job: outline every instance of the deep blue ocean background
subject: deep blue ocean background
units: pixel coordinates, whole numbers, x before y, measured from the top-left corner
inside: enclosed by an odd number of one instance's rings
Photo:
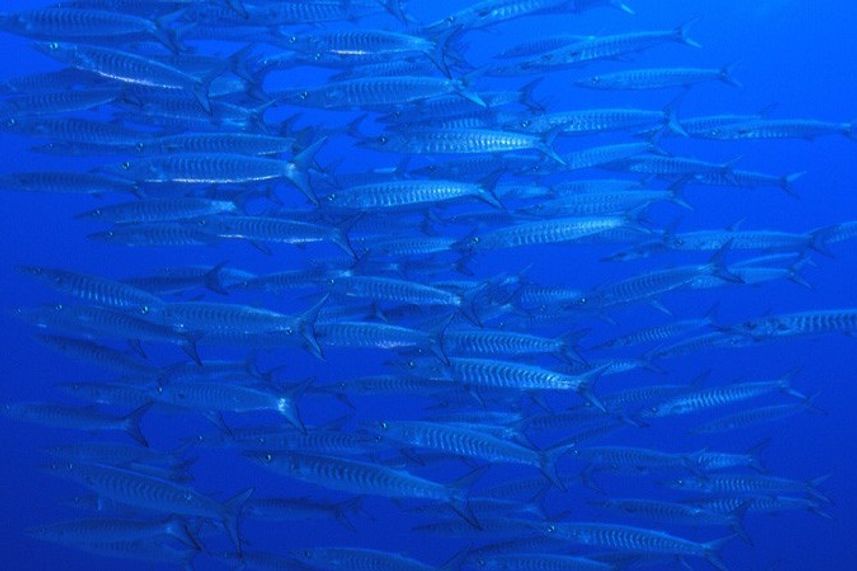
[[[698,86],[682,101],[681,116],[730,112],[754,112],[775,104],[774,116],[846,121],[857,118],[857,58],[853,40],[857,24],[857,3],[843,1],[767,0],[630,0],[635,16],[604,8],[579,15],[526,18],[468,36],[473,54],[488,53],[535,36],[556,33],[599,34],[670,28],[699,15],[691,35],[704,46],[700,50],[669,44],[635,56],[640,65],[720,66],[734,61],[743,90],[717,84]],[[683,382],[710,368],[717,381],[773,378],[798,367],[794,386],[806,394],[821,393],[816,402],[828,415],[804,414],[750,431],[703,438],[684,431],[684,421],[616,437],[615,441],[685,452],[704,448],[739,452],[770,436],[764,460],[773,474],[804,480],[831,473],[823,489],[834,501],[831,521],[804,512],[752,516],[746,524],[755,546],[732,541],[723,553],[732,570],[857,570],[857,451],[855,338],[829,335],[732,350],[709,351],[667,361],[668,377],[645,371],[605,378],[597,390],[606,392],[639,382]],[[85,235],[101,228],[72,217],[99,204],[97,197],[0,193],[0,376],[3,402],[64,399],[53,387],[54,383],[106,378],[96,367],[66,359],[33,339],[31,327],[13,318],[14,309],[56,302],[58,295],[14,271],[17,264],[35,264],[122,278],[173,265],[214,264],[226,260],[234,267],[260,272],[295,267],[295,260],[331,254],[333,250],[276,247],[271,258],[241,243],[195,248],[126,248],[87,240]],[[682,213],[668,206],[657,206],[652,217],[666,223],[681,215],[681,230],[725,227],[742,219],[745,228],[801,231],[857,218],[857,142],[843,137],[828,137],[809,142],[796,140],[729,143],[667,139],[664,148],[716,162],[740,158],[740,167],[778,174],[807,171],[797,184],[798,200],[772,189],[690,187],[685,194],[696,210]],[[148,563],[108,560],[27,538],[22,529],[76,516],[63,502],[83,491],[78,486],[41,472],[44,446],[81,439],[81,435],[0,418],[0,568],[11,570],[156,569]],[[755,287],[679,292],[663,300],[680,317],[698,316],[719,300],[721,322],[730,323],[765,313],[857,306],[857,251],[850,241],[833,246],[834,258],[813,255],[818,265],[805,271],[812,290],[782,280]],[[283,552],[299,546],[343,544],[383,548],[439,564],[468,542],[411,533],[390,501],[369,499],[366,507],[375,519],[360,518],[356,534],[330,522],[244,525],[249,548]],[[583,288],[658,267],[704,260],[704,255],[667,255],[623,263],[597,262],[614,248],[557,246],[504,252],[480,260],[480,274],[518,270],[531,263],[531,279]],[[252,483],[260,495],[309,493],[311,488],[267,473],[227,452],[203,452],[194,470],[196,488],[223,500]],[[622,62],[605,62],[551,75],[536,92],[553,110],[627,104],[658,109],[672,97],[668,92],[612,93],[569,88],[572,78],[629,65]],[[387,354],[332,350],[323,364],[296,347],[264,355],[265,364],[288,363],[286,377],[298,381],[313,374],[325,380],[379,372]],[[28,152],[30,141],[0,131],[0,173],[31,170],[88,170],[97,159],[40,155]],[[27,40],[0,34],[0,80],[59,67],[34,50]],[[173,447],[181,436],[212,430],[202,417],[152,414],[143,423],[154,446]],[[664,321],[662,315],[647,306],[617,310],[615,327],[592,321],[593,340]],[[585,502],[593,493],[576,488],[559,498],[556,508],[582,520],[598,515]],[[412,13],[428,22],[467,4],[456,0],[410,1]],[[414,403],[374,399],[360,405],[360,417],[376,418],[417,408]],[[337,142],[322,150],[321,163],[346,155],[346,169],[357,170],[362,151]],[[330,400],[306,399],[303,412],[309,422],[334,418],[346,411],[329,411]],[[320,81],[319,71],[298,69],[265,86],[272,89]],[[625,134],[561,140],[562,151],[627,139]],[[307,302],[248,297],[232,299],[293,312]],[[603,476],[607,487],[632,497],[636,480]],[[151,359],[169,362],[183,358],[177,348],[151,348]],[[38,1],[4,0],[2,10],[13,11],[46,5]],[[393,164],[391,156],[367,154],[373,164]],[[699,539],[713,539],[711,529],[684,533]],[[200,556],[197,569],[221,568]],[[323,118],[334,124],[352,116],[341,114]],[[704,561],[693,561],[694,568],[708,568]],[[302,121],[315,122],[310,110]],[[285,115],[278,109],[268,120]],[[580,469],[563,463],[560,470]]]

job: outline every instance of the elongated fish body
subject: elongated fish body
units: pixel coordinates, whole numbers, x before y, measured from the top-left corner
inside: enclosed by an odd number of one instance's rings
[[[576,81],[574,85],[587,88],[605,90],[637,90],[660,89],[678,87],[688,87],[700,83],[718,81],[736,86],[741,86],[732,76],[730,68],[654,68],[628,71],[622,71],[594,76]]]
[[[330,31],[285,34],[281,45],[290,49],[312,53],[323,51],[346,55],[355,54],[375,53],[394,54],[398,57],[400,54],[425,53],[432,52],[435,48],[435,44],[430,40],[420,36],[377,29]]]
[[[823,517],[830,517],[822,511],[822,507],[818,500],[809,499],[800,497],[757,495],[743,495],[739,496],[726,496],[696,500],[691,500],[693,504],[701,506],[705,509],[722,513],[732,513],[744,504],[748,512],[755,513],[780,513],[790,511],[808,511],[817,513]]]
[[[642,499],[622,499],[618,498],[596,502],[596,505],[641,519],[669,524],[696,526],[729,526],[735,524],[735,517],[715,511],[710,511],[694,505]]]
[[[626,108],[596,109],[551,113],[526,119],[519,125],[526,131],[541,133],[557,130],[562,134],[571,135],[585,135],[617,130],[643,129],[649,127],[667,124],[670,119],[670,115],[662,111],[654,111]]]
[[[343,276],[333,282],[330,290],[333,294],[355,298],[364,298],[401,304],[428,305],[434,305],[460,307],[463,303],[461,296],[446,290],[417,282],[377,276]]]
[[[152,400],[169,404],[174,406],[207,412],[211,411],[244,413],[260,411],[271,411],[283,415],[292,424],[300,430],[303,426],[298,417],[294,401],[287,393],[275,392],[266,388],[223,383],[209,383],[177,382],[160,386],[150,393]]]
[[[745,468],[749,468],[761,472],[765,471],[756,453],[734,454],[730,453],[702,451],[694,454],[694,460],[701,469],[706,472]]]
[[[169,90],[185,90],[190,91],[204,110],[209,111],[208,87],[202,80],[179,69],[139,55],[111,48],[92,45],[51,42],[36,45],[49,56],[76,68],[127,84],[146,86]]]
[[[188,197],[171,199],[154,199],[116,204],[101,207],[81,214],[76,217],[104,220],[119,224],[136,223],[168,222],[172,221],[195,218],[238,211],[234,202]]]
[[[322,321],[315,324],[315,332],[322,346],[383,349],[430,348],[436,343],[428,333],[415,329],[382,323],[337,321],[327,322]]]
[[[133,183],[98,174],[88,173],[48,172],[33,172],[31,173],[14,173],[0,176],[0,188],[7,190],[14,190],[28,192],[39,192],[81,194],[106,195],[113,193],[134,193],[136,189]]]
[[[684,539],[664,532],[629,526],[597,523],[556,523],[556,534],[572,543],[619,551],[644,554],[662,554],[678,556],[693,556],[718,561],[718,568],[725,569],[716,554],[717,543],[705,544]]]
[[[132,312],[144,315],[162,303],[159,298],[147,292],[121,282],[95,276],[52,268],[29,266],[21,266],[20,271],[46,281],[50,287],[84,301],[98,305]]]
[[[744,494],[777,496],[787,494],[804,494],[823,501],[828,501],[815,487],[827,478],[823,477],[809,481],[803,481],[771,476],[752,474],[714,474],[703,478],[690,478],[669,481],[665,483],[670,488],[686,491],[702,492],[712,494],[740,495]]]
[[[152,402],[146,388],[140,386],[127,384],[74,382],[61,384],[57,386],[59,390],[76,398],[95,404],[119,407],[137,408]],[[100,463],[97,459],[92,463]],[[116,465],[125,465],[120,463]]]
[[[526,62],[522,67],[539,67],[574,66],[601,59],[611,58],[642,51],[663,43],[676,42],[698,47],[697,43],[688,37],[685,25],[671,30],[638,32],[615,35],[606,35],[583,40],[566,47],[562,47],[544,54],[533,60]]]
[[[462,27],[466,29],[475,29],[488,26],[526,16],[567,11],[571,12],[575,10],[575,3],[568,0],[484,0],[454,13],[439,21],[427,26],[426,31],[433,32],[449,27]]]
[[[459,246],[464,250],[474,252],[529,246],[543,244],[552,244],[578,241],[585,237],[632,224],[629,220],[620,216],[605,216],[601,217],[574,217],[523,223],[501,228],[463,240]]]
[[[174,543],[166,542],[159,538],[127,541],[74,541],[71,546],[82,551],[102,557],[123,560],[135,560],[153,564],[187,565],[199,552],[197,547],[190,548],[186,546],[176,547]]]
[[[367,245],[371,253],[393,258],[422,258],[426,256],[455,252],[453,245],[457,242],[456,238],[437,236],[421,236],[417,237],[411,237],[374,239]]]
[[[228,289],[265,291],[275,293],[296,289],[314,288],[347,273],[348,270],[333,269],[323,266],[319,266],[303,270],[291,270],[258,276],[251,274],[231,285]]]
[[[228,442],[244,450],[290,450],[337,456],[348,456],[358,458],[375,453],[381,449],[378,440],[371,434],[348,432],[333,429],[309,428],[306,433],[294,430],[285,430],[280,426],[269,428],[267,432],[261,432],[254,430],[247,430],[246,434],[239,429],[228,438]]]
[[[143,363],[120,351],[88,341],[54,335],[38,335],[37,337],[40,341],[70,357],[99,365],[105,368],[122,373],[133,373],[146,375],[151,374],[158,369],[150,365]]]
[[[655,298],[659,295],[685,287],[700,275],[713,274],[719,270],[715,265],[697,265],[650,272],[637,276],[599,287],[594,290],[579,301],[580,307],[595,307],[602,308]]]
[[[614,568],[610,564],[587,558],[565,555],[554,555],[542,553],[535,553],[531,554],[514,552],[509,554],[491,555],[480,558],[481,569],[496,571],[608,571]]]
[[[128,152],[148,136],[120,125],[70,117],[57,118],[45,117],[17,117],[9,128],[14,131],[68,143],[86,146],[105,151],[120,152]]]
[[[673,235],[666,243],[670,249],[686,251],[710,251],[722,248],[728,243],[730,250],[743,250],[747,249],[764,250],[783,250],[799,252],[809,248],[818,247],[817,237],[809,233],[805,234],[764,230],[702,230]]]
[[[803,171],[781,176],[738,169],[733,169],[728,172],[724,171],[714,171],[695,174],[691,182],[698,184],[708,186],[736,187],[749,189],[770,187],[771,188],[778,188],[789,194],[794,194],[793,186],[794,182],[805,174]]]
[[[52,446],[47,448],[46,452],[52,456],[72,462],[120,465],[124,464],[141,463],[171,467],[179,467],[183,461],[175,454],[123,443],[105,442],[82,442],[80,443]]]
[[[258,216],[232,216],[205,218],[205,232],[209,234],[220,238],[243,239],[255,242],[264,242],[289,244],[297,246],[316,243],[332,243],[339,247],[347,253],[353,255],[347,236],[339,228],[295,220]]]
[[[234,304],[203,302],[173,302],[162,305],[157,311],[152,313],[151,320],[164,326],[183,332],[205,332],[206,336],[215,336],[220,333],[228,334],[233,332],[256,333],[290,329],[294,327],[296,321],[287,315],[259,308]]]
[[[235,184],[265,181],[281,178],[294,178],[294,164],[285,161],[234,154],[212,154],[188,153],[184,154],[163,155],[158,157],[135,159],[122,163],[114,171],[117,176],[125,176],[137,182],[156,183],[210,184]]]
[[[428,76],[393,76],[395,77],[362,78],[329,83],[321,87],[290,90],[276,95],[280,103],[330,109],[397,105],[459,92],[464,97],[472,100],[473,107],[485,106],[477,94],[468,91],[466,86],[461,81]]]
[[[438,568],[399,554],[361,548],[339,547],[322,547],[306,549],[294,550],[291,556],[297,561],[313,569],[338,570],[394,571],[433,571]]]
[[[491,462],[522,464],[538,467],[542,466],[542,460],[536,451],[477,430],[459,426],[422,421],[385,421],[380,424],[377,431],[384,439],[416,448],[425,448],[456,456],[472,457]]]
[[[145,413],[148,407],[143,408],[126,416],[110,416],[100,412],[93,407],[72,407],[49,403],[18,403],[4,406],[2,412],[7,416],[18,420],[36,423],[52,427],[76,430],[101,431],[124,431],[145,446],[146,441],[141,432],[139,426],[140,419]]]
[[[829,333],[841,333],[850,334],[857,330],[857,310],[844,308],[835,310],[801,312],[775,315],[746,321],[732,328],[733,332],[744,335],[757,340],[782,337],[789,337],[805,335],[819,335]]]
[[[318,501],[308,498],[267,497],[269,498],[252,498],[246,503],[243,514],[251,519],[266,521],[301,521],[309,518],[314,519],[327,519],[332,517],[339,519],[346,517],[348,511],[358,511],[360,502],[349,501],[337,503]]]
[[[594,147],[573,152],[563,158],[567,164],[566,169],[572,171],[610,164],[619,161],[628,160],[639,155],[644,156],[655,149],[650,143],[625,143]]]
[[[804,119],[765,119],[759,118],[752,121],[721,126],[718,130],[716,138],[722,140],[758,140],[781,139],[796,139],[813,140],[820,137],[830,135],[843,135],[852,139],[855,135],[854,128],[851,123],[838,123]]]
[[[700,434],[708,434],[723,433],[735,430],[739,430],[788,418],[807,411],[811,409],[811,402],[800,402],[801,403],[765,406],[742,411],[712,420],[696,427],[693,431]]]
[[[235,544],[240,550],[240,543],[238,538],[237,515],[241,506],[252,493],[252,488],[225,503],[219,503],[187,486],[180,485],[120,468],[97,464],[68,464],[55,467],[50,473],[76,482],[105,497],[129,505],[157,512],[209,518],[223,522]]]
[[[116,88],[93,88],[83,91],[66,91],[37,93],[6,99],[0,106],[0,114],[34,116],[76,112],[84,111],[113,102],[120,96],[121,92]]]
[[[803,397],[791,388],[789,376],[778,380],[741,383],[709,388],[688,393],[658,404],[649,411],[645,416],[658,417],[689,414],[711,408],[726,406],[775,392],[783,392]]]
[[[135,541],[149,539],[157,537],[172,537],[192,547],[196,546],[195,540],[191,536],[186,524],[178,518],[169,518],[165,520],[88,519],[62,522],[28,529],[26,534],[39,539],[69,545],[74,545],[78,542],[86,543]]]
[[[40,328],[56,333],[101,339],[148,341],[153,342],[181,344],[189,343],[187,338],[167,327],[155,324],[145,320],[140,316],[105,308],[89,306],[67,306],[59,305],[18,312],[21,317]]]
[[[450,366],[446,373],[448,377],[440,377],[441,380],[450,379],[445,382],[452,382],[470,386],[475,386],[517,391],[543,390],[576,391],[592,399],[588,389],[592,379],[589,375],[572,376],[531,365],[488,359],[462,358],[449,358]]]
[[[146,223],[119,225],[115,226],[109,230],[92,233],[88,237],[93,240],[128,246],[143,247],[178,246],[195,246],[210,245],[216,241],[216,237],[199,225],[176,222],[158,222],[156,223]]]
[[[698,330],[711,325],[711,319],[690,319],[686,320],[676,321],[668,324],[639,330],[629,334],[606,341],[596,346],[599,349],[611,348],[610,349],[640,345],[646,343],[659,342],[663,342],[680,335]]]
[[[399,180],[397,181],[381,182],[341,189],[322,198],[324,204],[332,207],[359,211],[368,210],[405,208],[475,197],[498,207],[499,203],[491,193],[482,186],[477,184],[440,180]]]
[[[590,466],[597,469],[620,470],[625,469],[638,470],[654,470],[687,469],[692,460],[685,454],[669,453],[652,449],[620,446],[601,446],[580,448],[572,452],[576,458],[589,462]]]
[[[448,502],[456,498],[457,492],[453,489],[442,484],[424,479],[402,470],[391,469],[377,464],[315,454],[284,451],[254,451],[244,453],[248,458],[273,471],[296,479],[309,482],[330,489],[359,494],[368,494],[394,498],[414,498],[442,502]]]
[[[527,209],[527,212],[541,216],[550,217],[594,216],[627,212],[659,202],[669,201],[682,206],[686,205],[682,199],[677,197],[673,191],[643,190],[624,191],[597,193],[566,194],[556,199],[546,201]]]
[[[608,166],[611,170],[617,170],[641,175],[687,177],[710,173],[728,173],[730,169],[728,164],[716,164],[687,157],[667,156],[648,154],[646,155],[632,156],[611,162]]]
[[[284,154],[292,151],[296,141],[291,138],[252,133],[237,133],[203,132],[157,137],[139,142],[136,146],[136,150],[141,153],[159,155],[171,153],[198,153],[256,155],[263,156]]]
[[[162,41],[169,47],[173,47],[172,38],[167,31],[160,28],[154,21],[121,12],[91,9],[52,7],[44,9],[29,11],[6,16],[0,25],[5,30],[36,38],[55,39],[59,38],[72,39],[108,38],[143,34],[150,35]]]
[[[266,27],[277,25],[304,24],[343,21],[380,13],[386,9],[385,4],[363,0],[356,0],[344,5],[338,0],[317,0],[310,3],[299,0],[285,0],[280,2],[267,2],[248,4],[238,10],[226,4],[202,3],[191,7],[185,14],[185,20],[207,24],[211,23],[220,25],[232,23],[240,25],[259,25]]]
[[[750,346],[754,344],[753,340],[741,334],[728,334],[718,331],[716,331],[695,336],[659,347],[649,354],[650,357],[659,358],[673,357],[693,353],[707,349],[728,347],[733,348]]]
[[[384,134],[373,141],[365,141],[364,146],[378,150],[403,153],[429,155],[507,153],[524,150],[536,150],[552,158],[560,164],[565,164],[564,160],[556,155],[543,137],[514,132],[485,129],[464,129],[435,129]]]
[[[512,59],[538,55],[581,42],[587,40],[594,39],[596,36],[588,36],[565,34],[561,34],[534,39],[522,42],[495,55],[496,59]]]
[[[456,329],[445,331],[442,336],[442,343],[447,353],[455,355],[495,355],[499,354],[518,355],[551,354],[562,356],[566,351],[571,349],[565,340],[560,338],[556,339],[511,331],[484,329],[472,329],[466,330]]]

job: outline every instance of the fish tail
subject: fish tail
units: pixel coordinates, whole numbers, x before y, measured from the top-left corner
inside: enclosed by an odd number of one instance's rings
[[[239,555],[242,553],[241,539],[239,531],[240,518],[241,512],[245,503],[254,492],[255,488],[251,487],[241,492],[225,502],[222,507],[221,514],[222,523],[236,548]]]
[[[214,266],[213,268],[206,273],[203,279],[205,287],[211,291],[223,295],[228,295],[229,293],[222,280],[222,271],[228,262],[226,261],[222,261]]]
[[[311,353],[320,359],[324,359],[323,352],[316,337],[315,325],[318,319],[319,314],[322,308],[328,300],[329,295],[325,295],[322,299],[299,317],[298,324],[298,329],[307,347]]]
[[[734,77],[734,72],[735,68],[739,66],[741,62],[734,62],[721,68],[719,74],[719,79],[725,83],[732,86],[739,88],[743,88],[744,87],[742,83]]]
[[[578,377],[580,381],[576,390],[579,395],[598,409],[604,413],[608,412],[606,406],[594,395],[593,390],[596,381],[610,368],[610,364],[606,364],[591,370],[584,374]]]
[[[365,497],[363,496],[356,496],[352,498],[339,503],[334,506],[334,516],[336,521],[351,531],[356,531],[355,527],[351,521],[349,515],[363,512],[363,507],[362,507]]]
[[[315,165],[315,156],[326,141],[326,137],[322,137],[294,156],[292,160],[287,163],[286,176],[313,204],[318,205],[318,200],[311,187],[308,174],[309,169]]]
[[[677,41],[686,45],[697,48],[701,48],[702,45],[688,35],[689,28],[696,24],[700,19],[699,17],[695,17],[674,29]]]
[[[126,432],[136,441],[145,447],[148,447],[148,443],[141,429],[140,423],[145,414],[155,405],[152,401],[139,407],[133,411],[124,418],[124,427]]]
[[[798,198],[799,196],[793,187],[794,183],[800,178],[806,174],[806,171],[800,171],[781,177],[779,181],[779,188],[792,197]]]
[[[537,113],[541,113],[545,111],[545,106],[534,99],[533,93],[545,78],[539,77],[523,86],[519,92],[519,97],[518,102],[531,111]]]
[[[545,134],[540,142],[536,145],[536,149],[555,161],[564,166],[568,164],[556,151],[553,147],[553,143],[557,135],[561,131],[562,127],[556,127]]]
[[[567,333],[560,338],[561,342],[560,357],[565,360],[574,363],[588,363],[580,352],[580,341],[590,333],[590,329],[584,329]]]

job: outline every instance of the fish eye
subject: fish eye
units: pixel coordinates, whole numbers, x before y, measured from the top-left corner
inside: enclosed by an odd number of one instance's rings
[[[150,307],[146,305],[142,305],[140,309],[140,313],[144,315],[148,314],[150,311]]]
[[[309,96],[309,92],[307,91],[302,91],[299,95],[300,99],[302,100],[306,100]]]
[[[131,166],[131,163],[128,161],[124,161],[120,166],[121,169],[125,170],[129,170]]]
[[[590,81],[592,82],[590,83],[596,84],[600,83],[601,79],[600,76],[593,76]]]
[[[9,126],[13,126],[17,125],[17,121],[15,118],[11,118],[7,121],[7,125]]]
[[[379,423],[380,428],[384,430],[387,430],[389,427],[388,423],[385,421],[383,421]]]
[[[531,121],[527,120],[524,120],[520,122],[520,127],[525,128],[529,127],[531,125]]]
[[[388,138],[385,136],[379,136],[378,138],[378,142],[383,145],[384,143],[385,145],[388,141]]]
[[[555,533],[557,528],[556,529],[556,525],[552,524],[546,528],[546,532],[550,534]]]
[[[143,143],[141,142],[140,142],[135,145],[136,150],[141,152],[143,151],[145,147]]]
[[[298,39],[297,36],[296,36],[293,35],[288,38],[288,42],[291,44],[293,44],[297,43]]]
[[[456,21],[456,17],[454,15],[450,15],[444,20],[449,23],[453,23]]]
[[[51,50],[58,50],[59,48],[59,43],[55,42],[52,42],[48,44],[48,48]]]
[[[271,462],[273,458],[272,454],[270,453],[266,453],[264,458],[266,462]]]

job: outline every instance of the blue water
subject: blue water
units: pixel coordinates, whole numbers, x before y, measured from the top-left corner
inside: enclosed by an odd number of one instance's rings
[[[820,393],[816,403],[827,415],[803,414],[744,432],[702,437],[687,432],[692,423],[670,422],[644,430],[624,432],[603,442],[689,451],[703,448],[739,452],[771,436],[764,458],[772,474],[803,480],[831,473],[823,488],[834,501],[831,521],[803,512],[751,516],[746,525],[755,545],[732,541],[724,548],[724,558],[732,570],[857,570],[857,463],[854,459],[855,338],[827,335],[741,349],[703,352],[665,362],[666,376],[644,371],[608,377],[597,387],[600,393],[646,383],[684,382],[709,369],[716,382],[773,378],[797,368],[796,387],[806,394]],[[743,90],[717,84],[697,86],[682,102],[681,116],[755,111],[774,105],[774,116],[846,121],[857,117],[857,62],[851,40],[857,25],[857,5],[846,1],[812,2],[793,0],[629,0],[638,15],[632,16],[608,9],[578,15],[526,18],[468,36],[474,58],[536,36],[557,33],[601,34],[668,28],[700,15],[692,33],[702,50],[667,44],[634,57],[639,66],[718,66],[735,61]],[[86,234],[101,228],[72,217],[102,202],[93,197],[4,193],[0,197],[0,348],[1,401],[67,400],[53,388],[54,383],[107,378],[97,367],[66,359],[35,340],[30,327],[10,316],[15,308],[58,302],[58,295],[14,271],[17,264],[27,263],[122,278],[173,265],[230,262],[232,266],[261,273],[296,267],[296,262],[332,254],[334,250],[276,247],[269,257],[242,243],[192,248],[126,248],[86,240]],[[801,231],[857,218],[857,143],[842,137],[827,137],[811,142],[793,140],[728,143],[668,139],[664,145],[668,150],[713,161],[740,159],[739,167],[777,174],[807,171],[797,184],[798,200],[772,189],[690,187],[686,193],[692,212],[661,205],[651,215],[665,225],[680,216],[682,230],[725,227],[742,220],[745,228]],[[0,568],[12,570],[161,569],[146,563],[109,560],[29,538],[21,532],[27,527],[77,517],[63,502],[83,489],[39,471],[45,446],[82,440],[86,436],[0,418]],[[662,301],[680,317],[699,316],[717,300],[724,324],[767,313],[856,306],[857,252],[848,241],[833,247],[835,258],[813,255],[817,265],[804,272],[812,290],[787,282],[672,294]],[[372,518],[358,517],[356,533],[325,521],[273,524],[246,522],[242,528],[250,549],[282,553],[308,545],[353,545],[395,551],[438,565],[471,541],[410,532],[416,522],[385,499],[369,498],[365,505]],[[481,276],[531,267],[528,276],[535,281],[586,288],[638,272],[705,259],[699,255],[667,255],[621,264],[597,262],[616,247],[551,246],[489,254],[477,264]],[[274,475],[242,461],[236,451],[203,452],[193,470],[195,488],[222,500],[252,484],[260,495],[341,497]],[[575,77],[631,66],[622,62],[609,62],[551,75],[537,93],[553,110],[618,105],[660,108],[672,97],[667,92],[592,92],[568,87]],[[295,347],[263,354],[264,365],[287,364],[285,376],[294,382],[314,375],[323,381],[383,372],[383,352],[330,350],[324,363]],[[98,160],[31,154],[28,141],[0,131],[0,171],[87,170]],[[0,79],[57,68],[57,64],[33,50],[26,39],[0,34]],[[213,429],[201,416],[152,414],[143,424],[153,446],[171,449],[183,437]],[[590,326],[595,340],[664,321],[653,308],[642,306],[616,310],[614,327],[596,320],[566,327]],[[356,421],[418,414],[420,403],[407,399],[368,399],[358,402]],[[580,487],[553,497],[549,511],[584,520],[602,516],[585,502],[598,496]],[[359,170],[361,164],[392,164],[393,156],[371,154],[336,140],[321,152],[322,164],[345,154],[345,170]],[[306,400],[302,411],[308,423],[327,421],[349,412],[329,399]],[[414,16],[429,22],[467,4],[451,0],[411,2]],[[649,489],[643,478],[604,475],[601,484],[615,495],[629,497]],[[269,296],[232,296],[229,301],[260,304],[275,310],[298,311],[307,301],[279,301]],[[564,140],[557,145],[562,151],[627,140],[627,133]],[[298,69],[265,86],[281,88],[319,81],[319,72]],[[150,347],[150,359],[167,364],[184,358],[176,348]],[[723,532],[714,529],[678,530],[685,536],[708,541]],[[45,5],[39,1],[5,0],[2,9],[12,11]],[[423,473],[441,481],[461,473],[431,467]],[[347,114],[318,117],[308,110],[302,122],[341,121]],[[202,555],[195,561],[198,569],[222,568]],[[516,471],[499,468],[487,477],[493,483]],[[240,355],[203,348],[203,358]],[[213,550],[228,550],[228,543],[215,537]],[[562,463],[561,470],[579,470],[579,465]],[[694,560],[695,569],[709,568],[704,561]],[[279,109],[269,119],[287,115]]]

